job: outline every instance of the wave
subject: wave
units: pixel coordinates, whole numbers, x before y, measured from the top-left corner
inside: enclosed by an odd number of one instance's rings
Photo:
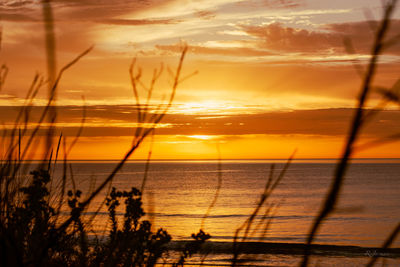
[[[166,213],[147,213],[145,214],[149,216],[164,217],[170,217],[187,218],[202,219],[204,216],[204,214],[194,214],[172,213],[170,214]],[[233,218],[247,218],[250,216],[247,214],[222,214],[218,215],[211,215],[207,216],[208,219]],[[310,219],[314,217],[312,216],[306,216],[295,215],[291,216],[274,216],[273,219],[278,220],[289,220],[306,219]],[[83,213],[85,215],[94,215],[95,213],[98,215],[108,215],[108,211],[100,211],[96,213],[96,212],[92,211],[88,211]],[[118,216],[122,216],[125,214],[121,212],[117,212],[116,215]],[[264,216],[262,215],[258,215],[254,218],[261,218]],[[70,213],[64,211],[63,214],[68,214]]]
[[[400,248],[389,248],[385,249],[373,247],[367,247],[343,245],[333,245],[313,244],[310,251],[312,255],[327,256],[363,257],[371,257],[375,256],[391,258],[400,258]],[[301,243],[287,243],[265,242],[236,242],[237,247],[242,254],[273,254],[296,255],[303,255],[307,244]],[[200,252],[208,254],[232,254],[234,242],[225,242],[213,241],[204,243]],[[168,247],[173,250],[182,250],[189,241],[172,241]]]

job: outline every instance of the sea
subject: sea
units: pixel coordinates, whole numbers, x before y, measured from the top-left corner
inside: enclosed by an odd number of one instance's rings
[[[313,220],[319,211],[331,184],[337,160],[333,159],[300,159],[292,162],[280,181],[262,204],[259,205],[268,180],[272,177],[271,184],[280,176],[285,165],[285,160],[166,160],[162,161],[152,160],[149,164],[143,192],[143,207],[146,213],[143,219],[150,220],[153,230],[160,228],[166,229],[175,241],[191,240],[191,233],[196,233],[201,229],[212,236],[209,242],[215,246],[232,243],[236,234],[238,241],[289,244],[305,242]],[[400,159],[353,159],[347,171],[337,207],[334,212],[322,225],[314,243],[343,246],[358,246],[368,248],[380,247],[400,221]],[[85,214],[86,216],[97,215],[90,225],[97,236],[106,236],[110,223],[104,199],[113,186],[119,190],[129,190],[133,187],[141,188],[146,170],[146,161],[128,161],[112,181],[95,199]],[[69,161],[67,189],[80,189],[83,193],[82,200],[111,173],[117,163],[113,161]],[[338,253],[325,253],[312,257],[314,264],[321,266],[363,266],[377,251],[367,248],[364,253],[353,254],[345,249]],[[275,253],[269,254],[267,249],[265,254],[259,254],[241,262],[242,266],[297,266],[302,256],[289,253]],[[205,266],[222,266],[229,265],[231,257],[229,250],[225,252],[208,254],[205,259],[200,255],[194,257],[189,264],[198,265],[200,261]],[[384,257],[385,266],[400,266],[400,258],[396,257]],[[61,177],[63,171],[62,164],[58,163],[53,171],[56,177]],[[246,224],[253,213],[250,227],[245,235]],[[400,237],[391,246],[400,249]],[[117,216],[122,221],[123,210],[119,210]],[[59,183],[55,182],[52,186],[57,187]]]

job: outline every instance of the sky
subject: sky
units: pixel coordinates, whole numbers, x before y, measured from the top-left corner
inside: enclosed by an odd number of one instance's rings
[[[153,70],[163,68],[148,106],[151,113],[161,103],[166,103],[171,91],[172,78],[170,73],[174,73],[183,47],[188,46],[180,82],[172,105],[164,119],[157,127],[154,139],[149,138],[131,159],[145,159],[152,143],[153,159],[214,159],[218,157],[218,146],[224,159],[250,159],[287,158],[297,148],[297,158],[334,158],[340,155],[361,84],[360,73],[366,68],[376,28],[382,15],[382,1],[362,0],[347,1],[287,0],[139,0],[135,1],[119,0],[52,0],[54,16],[58,70],[90,46],[94,49],[64,74],[58,88],[57,103],[60,109],[56,128],[71,140],[79,130],[84,110],[81,106],[86,105],[85,129],[69,158],[79,159],[119,159],[130,146],[135,129],[138,125],[135,102],[128,71],[133,58],[142,72],[141,103],[146,104],[147,89],[151,82]],[[46,78],[46,57],[42,8],[38,0],[6,1],[0,3],[1,46],[0,62],[10,68],[6,81],[0,92],[0,119],[5,129],[10,129],[36,72]],[[367,124],[360,139],[360,145],[377,139],[381,140],[400,131],[399,114],[396,105],[388,107]],[[400,41],[387,48],[381,58],[373,83],[378,88],[391,88],[399,77]],[[371,158],[399,158],[400,143],[395,143],[359,150],[355,156]],[[30,128],[34,127],[47,96],[45,85],[35,98]],[[387,37],[388,41],[400,33],[400,11],[396,10]],[[367,104],[368,108],[373,108],[380,103],[379,93],[373,93]]]

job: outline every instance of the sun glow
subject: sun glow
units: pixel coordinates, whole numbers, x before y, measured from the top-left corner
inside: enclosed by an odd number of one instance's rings
[[[264,107],[258,105],[254,105],[250,106],[235,102],[229,102],[221,100],[222,101],[216,100],[212,101],[190,102],[183,103],[173,106],[169,113],[174,114],[197,115],[206,115],[204,114],[213,115],[228,115],[248,113],[259,113]]]
[[[198,103],[192,102],[185,103],[176,108],[180,111],[177,112],[188,114],[201,114],[206,112],[210,112],[210,110],[215,111],[219,111],[225,107],[224,103],[217,101],[204,101],[200,102],[196,102]]]
[[[209,135],[188,135],[190,136],[186,136],[193,139],[204,140],[209,140],[217,138],[215,137],[217,136]]]

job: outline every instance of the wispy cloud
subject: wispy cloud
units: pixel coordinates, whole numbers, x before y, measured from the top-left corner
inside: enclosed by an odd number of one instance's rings
[[[189,51],[194,54],[220,55],[221,56],[235,56],[239,57],[258,56],[266,56],[273,55],[273,53],[264,50],[256,49],[249,47],[211,47],[195,45],[189,45]],[[175,44],[173,45],[156,45],[156,48],[165,51],[171,51],[177,53],[181,52],[181,44]]]
[[[171,19],[161,19],[157,20],[149,19],[105,19],[101,20],[96,20],[95,22],[106,24],[115,25],[135,26],[140,25],[145,25],[164,24],[175,24],[181,22],[181,20]]]
[[[354,109],[318,109],[314,110],[300,110],[280,112],[264,112],[249,114],[212,115],[208,113],[187,115],[183,114],[169,114],[158,127],[157,134],[162,135],[181,135],[196,136],[223,135],[227,136],[234,135],[262,134],[273,135],[291,135],[295,134],[306,135],[335,136],[342,136],[346,134],[348,122]],[[87,116],[83,136],[130,136],[136,127],[150,127],[150,124],[137,124],[136,119],[136,108],[132,106],[91,106],[86,108]],[[381,137],[400,132],[400,111],[386,110],[378,114],[374,121],[367,126],[363,132],[364,136],[375,137]],[[59,120],[56,126],[66,135],[74,135],[79,128],[82,114],[82,108],[78,106],[60,107]],[[0,117],[8,128],[12,127],[13,123],[11,115],[16,113],[17,108],[0,106]],[[32,111],[32,122],[39,116],[41,109],[35,106]],[[31,129],[35,124],[28,125]]]

